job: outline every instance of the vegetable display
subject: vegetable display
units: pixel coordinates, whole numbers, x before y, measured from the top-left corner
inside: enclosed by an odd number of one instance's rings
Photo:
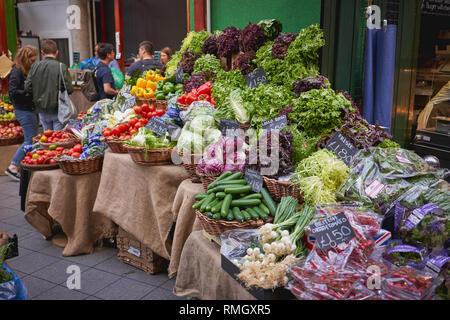
[[[264,29],[260,26],[256,24],[252,24],[251,22],[241,31],[240,38],[240,50],[243,52],[255,52],[264,44],[265,40]]]
[[[241,31],[237,28],[233,26],[229,26],[223,30],[223,32],[218,38],[218,55],[225,58],[230,57],[234,54],[239,52],[240,46],[240,39]]]
[[[210,71],[215,73],[216,74],[221,70],[222,70],[221,62],[215,55],[209,54],[207,54],[202,56],[195,61],[194,66],[193,73],[196,74],[202,72]]]

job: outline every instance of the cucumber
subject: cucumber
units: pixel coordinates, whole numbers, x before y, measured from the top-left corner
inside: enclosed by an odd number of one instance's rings
[[[220,181],[227,181],[241,179],[243,178],[243,174],[241,172],[237,172],[233,174],[222,180]],[[214,180],[217,181],[217,180],[218,179]]]
[[[253,220],[258,220],[259,218],[259,216],[257,212],[251,208],[247,208],[246,211],[247,212],[250,214]]]
[[[203,199],[195,203],[192,207],[194,210],[197,209],[199,209],[201,206],[206,200],[206,198]]]
[[[217,183],[231,176],[232,175],[231,171],[227,171],[213,181],[207,188],[208,190],[212,188],[217,185]]]
[[[223,191],[227,188],[237,188],[242,187],[242,185],[238,185],[234,184],[235,185],[222,185],[218,186],[211,190],[210,191],[214,190],[214,192],[225,192]]]
[[[238,222],[244,222],[244,216],[239,209],[240,208],[234,207],[233,210],[233,214],[235,218]]]
[[[199,194],[195,196],[195,200],[198,201],[202,200],[207,197],[207,193],[201,193],[203,194]]]
[[[253,208],[257,213],[262,220],[266,221],[268,219],[268,215],[261,209],[258,207],[253,207]]]
[[[208,204],[205,208],[207,212],[212,212],[211,210],[220,200],[218,199],[214,199],[213,201]]]
[[[242,210],[241,213],[244,217],[244,220],[247,221],[251,220],[252,218],[250,214],[245,210]]]
[[[231,194],[227,194],[223,201],[220,212],[222,217],[226,217],[228,214],[229,209],[232,201],[232,196]]]
[[[223,199],[224,199],[226,195],[225,192],[217,192],[216,194],[216,198]]]
[[[240,179],[238,180],[230,180],[220,181],[217,185],[231,184],[246,185],[247,185],[247,181],[244,179]]]
[[[231,202],[231,206],[236,207],[257,206],[259,206],[259,205],[261,202],[261,200],[257,199],[250,199],[248,200],[234,200]]]
[[[202,204],[200,208],[201,213],[206,211],[206,206],[215,199],[215,194],[210,194],[205,200]]]
[[[259,193],[252,193],[254,194],[250,194],[242,197],[241,200],[256,199],[262,199],[262,195]]]
[[[264,200],[264,203],[268,208],[272,216],[275,216],[276,208],[277,206],[275,202],[271,197],[267,189],[263,187],[260,192],[261,193]]]
[[[211,212],[214,213],[212,214],[220,212],[223,201],[224,200],[220,200],[215,206],[211,208]]]
[[[213,214],[212,218],[215,220],[220,220],[221,218],[221,214],[220,213],[217,213]]]
[[[231,187],[225,189],[224,192],[228,194],[239,194],[249,192],[251,192],[252,188],[251,186],[244,186],[240,187],[235,187],[231,188]]]
[[[233,214],[233,212],[230,208],[228,214],[226,218],[228,221],[233,221],[235,218]]]
[[[267,215],[270,215],[270,211],[264,203],[261,203],[259,206],[259,208],[263,210]]]
[[[208,218],[213,218],[213,214],[211,212],[207,212],[206,215]]]

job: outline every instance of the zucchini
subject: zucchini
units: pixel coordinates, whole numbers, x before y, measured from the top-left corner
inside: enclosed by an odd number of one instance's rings
[[[231,202],[231,206],[236,207],[256,206],[260,206],[259,205],[261,202],[261,200],[257,199],[242,200],[240,199],[238,200],[234,200]]]
[[[230,208],[228,214],[226,218],[228,221],[233,221],[235,218],[233,214],[233,212]]]
[[[226,217],[228,214],[229,209],[232,202],[232,196],[231,194],[227,194],[223,201],[220,212],[222,217]]]
[[[213,214],[211,212],[207,212],[206,215],[208,218],[213,218]]]
[[[207,212],[210,211],[208,212],[212,212],[211,210],[220,200],[215,198],[214,200],[207,205],[206,206],[205,208]]]
[[[245,221],[248,221],[252,219],[251,215],[245,210],[241,210],[243,211],[240,211],[243,216]]]
[[[216,194],[216,198],[223,199],[224,199],[226,195],[225,192],[217,192]]]
[[[207,193],[203,193],[199,194],[195,196],[195,200],[198,201],[202,200],[207,197]]]
[[[258,220],[259,218],[259,216],[257,212],[251,208],[250,207],[246,209],[246,213],[247,211],[251,216],[253,220]]]
[[[224,200],[219,200],[219,201],[215,206],[211,208],[211,212],[214,213],[212,214],[220,212],[223,201]]]
[[[263,210],[267,215],[270,215],[270,211],[267,206],[263,203],[262,202],[259,206],[259,208]]]
[[[201,206],[206,200],[206,198],[203,199],[195,203],[192,207],[194,210],[197,209],[199,209]]]
[[[224,190],[225,193],[230,194],[239,194],[249,192],[251,192],[252,188],[251,186],[244,186],[240,187],[232,187],[234,188],[229,187]]]
[[[244,216],[241,212],[239,208],[235,207],[233,209],[233,214],[235,218],[238,222],[244,222]]]
[[[213,219],[216,220],[220,220],[221,218],[221,214],[220,213],[217,213],[213,214]]]
[[[265,221],[268,219],[268,215],[261,209],[258,207],[254,207],[252,208],[256,211],[260,218],[261,219]]]
[[[235,188],[242,187],[242,185],[238,185],[234,184],[235,185],[222,185],[218,186],[211,190],[210,191],[214,190],[214,192],[225,192],[223,191],[227,188]]]
[[[242,197],[241,200],[257,199],[262,199],[262,195],[259,193],[252,193],[254,194],[250,194]]]
[[[231,184],[246,185],[247,185],[247,181],[244,179],[240,179],[238,180],[230,180],[220,181],[217,185]]]
[[[227,171],[214,180],[211,184],[209,184],[207,188],[208,190],[212,188],[217,185],[217,183],[231,176],[232,175],[231,171]]]
[[[200,208],[201,213],[206,211],[206,206],[215,199],[215,194],[210,194],[205,200],[202,204]]]
[[[260,192],[262,195],[264,202],[264,203],[268,208],[272,216],[275,216],[276,208],[277,206],[275,202],[271,197],[267,189],[263,187]]]
[[[233,174],[222,180],[220,181],[225,181],[241,179],[243,178],[243,174],[241,172],[237,172]],[[218,179],[214,180],[217,181],[217,180]]]

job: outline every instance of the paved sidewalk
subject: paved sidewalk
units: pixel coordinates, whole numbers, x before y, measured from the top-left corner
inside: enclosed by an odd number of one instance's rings
[[[24,218],[24,213],[20,210],[19,183],[6,176],[0,176],[0,230],[6,232],[11,236],[17,233],[19,240],[19,257],[7,260],[11,268],[24,282],[33,300],[185,300],[185,298],[175,296],[172,292],[176,279],[169,279],[167,273],[149,275],[138,269],[123,263],[117,259],[118,250],[110,248],[96,248],[93,254],[73,257],[65,257],[61,255],[62,249],[45,240]],[[66,283],[71,273],[65,273],[70,265],[79,265],[81,272],[81,290],[71,290],[67,288]]]

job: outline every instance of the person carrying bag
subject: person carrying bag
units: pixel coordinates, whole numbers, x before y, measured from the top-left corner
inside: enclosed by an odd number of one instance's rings
[[[66,88],[67,88],[64,78],[62,67],[62,63],[60,63],[60,77],[62,80],[64,88],[62,92],[60,87],[61,81],[59,82],[58,99],[58,119],[61,124],[66,125],[69,120],[73,118],[77,115],[77,111],[70,98]]]

